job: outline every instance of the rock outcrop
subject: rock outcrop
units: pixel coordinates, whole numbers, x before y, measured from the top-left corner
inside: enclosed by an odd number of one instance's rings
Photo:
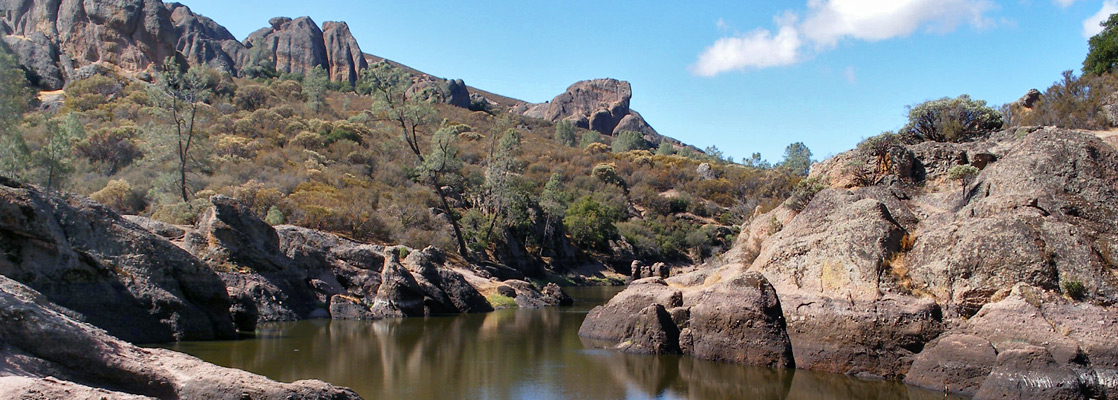
[[[0,29],[8,33],[4,40],[11,46],[18,49],[21,63],[38,76],[39,84],[49,90],[61,89],[71,72],[78,67],[99,62],[110,63],[131,71],[142,71],[162,62],[165,57],[175,57],[177,37],[168,8],[159,0],[92,1],[24,0],[12,0],[4,3],[0,15]]]
[[[258,41],[267,47],[279,72],[304,74],[317,65],[326,70],[331,80],[354,83],[360,71],[369,66],[357,42],[345,22],[325,22],[321,28],[307,17],[293,19],[280,17],[271,20],[271,27],[254,32],[242,44],[226,29],[209,18],[193,13],[188,7],[178,3],[164,3],[160,0],[84,1],[32,0],[12,0],[0,6],[0,32],[6,45],[16,54],[21,65],[31,72],[34,84],[46,90],[58,90],[74,78],[74,71],[82,66],[101,63],[114,65],[127,73],[150,72],[169,56],[189,65],[204,65],[237,75],[248,61],[248,48]]]
[[[568,87],[566,91],[549,102],[537,104],[523,104],[514,108],[512,112],[531,117],[551,121],[568,120],[578,127],[599,132],[605,135],[615,136],[622,131],[634,131],[642,134],[653,145],[665,140],[672,144],[681,144],[677,140],[659,135],[638,113],[629,108],[632,90],[629,82],[612,79],[596,79],[577,82]]]
[[[277,17],[269,20],[270,26],[251,33],[243,42],[247,47],[262,46],[271,54],[277,71],[285,73],[305,74],[315,67],[320,67],[329,72],[326,47],[322,31],[316,23],[308,17],[301,17],[294,19],[283,17]]]
[[[673,277],[660,286],[639,280],[603,309],[591,314],[580,333],[619,341],[649,303],[661,304],[677,323],[686,319],[691,327],[681,330],[680,343],[687,343],[686,329],[694,330],[703,308],[691,304],[697,292],[747,274],[763,274],[778,297],[796,367],[864,376],[902,378],[909,384],[982,398],[1108,398],[1118,393],[1115,357],[1118,343],[1109,332],[1118,327],[1118,260],[1113,256],[1118,236],[1118,150],[1093,135],[1052,128],[1024,127],[994,133],[967,143],[884,141],[841,154],[812,168],[812,177],[831,187],[809,197],[788,202],[767,213],[757,214],[745,225],[724,266]],[[981,171],[965,185],[946,177],[951,167],[969,163]],[[726,319],[735,314],[736,301],[711,299],[701,303],[722,307],[706,311]],[[728,343],[757,347],[756,334],[728,334]],[[688,313],[673,311],[670,294],[680,292]]]
[[[195,257],[166,240],[119,216],[107,208],[86,198],[74,198],[67,201],[44,195],[36,189],[0,179],[0,274],[34,288],[51,301],[76,312],[82,320],[93,324],[122,339],[134,342],[165,342],[175,340],[229,339],[236,336],[229,312],[230,302],[224,285],[213,271]]]
[[[360,399],[358,395],[348,389],[335,387],[324,382],[311,380],[281,383],[244,371],[216,366],[187,355],[163,349],[144,349],[113,337],[92,325],[75,320],[32,289],[7,278],[0,275],[0,335],[0,397],[18,399],[63,398],[117,399],[164,398],[187,399],[314,399],[331,400]]]
[[[660,278],[648,278],[635,281],[624,291],[613,298],[606,305],[595,307],[587,316],[579,330],[579,336],[603,341],[608,345],[629,352],[658,354],[671,353],[683,354],[705,359],[772,367],[794,367],[793,355],[780,303],[772,286],[759,273],[746,273],[720,283],[699,287],[676,289]]]
[[[212,206],[193,229],[188,229],[184,235],[183,246],[212,267],[225,283],[234,305],[234,318],[247,326],[260,322],[332,317],[336,311],[338,319],[372,319],[468,312],[484,312],[493,310],[488,302],[460,273],[450,269],[445,256],[433,247],[421,250],[360,244],[331,234],[293,226],[272,227],[234,199],[215,195],[210,199]]]
[[[337,22],[327,21],[322,24],[323,37],[329,74],[331,81],[355,83],[359,76],[360,71],[369,66],[356,40],[352,35],[348,26],[345,22]]]

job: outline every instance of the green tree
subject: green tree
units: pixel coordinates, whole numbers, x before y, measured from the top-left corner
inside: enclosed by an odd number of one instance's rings
[[[660,155],[667,156],[676,154],[676,150],[674,145],[666,141],[661,141],[659,145],[656,150],[655,154]]]
[[[771,164],[766,160],[762,159],[762,153],[756,152],[751,154],[750,158],[743,161],[745,165],[760,169],[767,169],[771,168]]]
[[[572,147],[576,146],[576,133],[574,125],[569,120],[561,120],[556,123],[556,129],[554,139],[559,143],[565,146]]]
[[[22,136],[17,129],[23,113],[27,108],[34,96],[28,85],[25,72],[19,67],[16,57],[9,52],[4,42],[0,40],[0,174],[6,174],[16,178],[18,171],[27,165],[28,150]]]
[[[972,178],[978,175],[979,169],[971,165],[957,165],[950,168],[947,173],[949,179],[959,181],[961,185],[961,195],[965,197],[966,195],[966,188]]]
[[[490,220],[484,236],[485,242],[489,242],[493,230],[499,217],[505,212],[506,205],[513,201],[514,194],[512,188],[511,176],[519,169],[517,158],[521,152],[521,138],[519,132],[514,129],[509,129],[502,136],[497,147],[490,156],[485,172],[485,196],[484,201]]]
[[[802,142],[796,142],[787,146],[785,150],[784,159],[779,166],[788,170],[797,175],[806,176],[810,169],[812,162],[812,153],[808,147]]]
[[[72,160],[73,149],[74,143],[84,137],[84,128],[74,113],[69,113],[64,116],[48,120],[46,124],[46,140],[42,147],[31,155],[33,166],[43,174],[43,182],[48,193],[54,190],[73,171]]]
[[[1000,113],[987,105],[984,100],[972,100],[969,96],[964,94],[956,98],[945,97],[941,99],[928,101],[909,107],[908,116],[908,123],[901,130],[925,140],[957,142],[966,140],[974,136],[999,129],[1003,126],[1003,121]]]
[[[326,105],[325,100],[325,95],[330,82],[325,70],[320,66],[316,65],[303,77],[303,92],[307,98],[307,106],[315,113],[321,112]]]
[[[184,72],[175,59],[169,56],[164,61],[157,85],[152,97],[169,113],[173,134],[175,153],[178,165],[178,184],[182,201],[189,202],[187,173],[194,161],[192,151],[202,133],[196,129],[200,109],[211,93],[206,84],[206,76],[204,67],[192,67]]]
[[[1118,14],[1111,14],[1107,20],[1100,23],[1104,30],[1089,39],[1089,51],[1087,56],[1083,63],[1083,72],[1099,75],[1114,71],[1115,66],[1118,65]]]
[[[613,140],[612,146],[612,151],[615,153],[621,153],[633,150],[647,150],[649,147],[647,142],[644,138],[643,135],[638,132],[625,130],[620,132]]]
[[[580,148],[586,148],[594,143],[603,143],[601,136],[598,132],[594,131],[587,131],[582,134],[580,144]]]
[[[612,208],[595,200],[590,196],[583,196],[572,203],[567,209],[563,221],[573,241],[581,246],[589,248],[596,248],[602,250],[608,249],[608,241],[617,236],[617,228],[613,223],[620,219],[620,211]]]
[[[372,111],[381,120],[399,127],[402,138],[423,169],[423,180],[429,185],[439,198],[440,204],[453,230],[460,255],[469,260],[469,253],[458,219],[449,204],[442,179],[449,173],[456,173],[462,162],[457,156],[457,132],[452,128],[445,127],[437,132],[432,139],[432,151],[424,152],[421,142],[421,137],[424,131],[430,128],[433,111],[429,104],[408,99],[406,92],[412,83],[411,78],[405,71],[386,62],[382,61],[363,71],[357,86],[359,93],[366,90],[374,99]]]

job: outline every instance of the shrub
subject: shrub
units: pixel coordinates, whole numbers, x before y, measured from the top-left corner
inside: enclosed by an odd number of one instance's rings
[[[595,143],[602,143],[602,139],[600,134],[595,131],[587,131],[583,133],[580,143],[580,147],[587,148]]]
[[[112,175],[120,169],[129,165],[135,160],[141,157],[142,153],[133,141],[140,135],[140,130],[132,125],[114,128],[103,128],[95,131],[76,145],[75,151],[79,156],[83,157],[96,164],[100,164],[104,166],[102,173],[106,175]]]
[[[574,242],[586,248],[595,248],[601,250],[608,250],[608,241],[617,236],[617,228],[613,225],[620,217],[621,212],[595,200],[589,196],[583,196],[572,203],[567,209],[563,222]]]
[[[283,224],[285,220],[284,214],[282,212],[279,208],[275,206],[271,206],[268,211],[264,221],[272,225],[276,225]]]
[[[956,98],[945,98],[929,101],[908,107],[908,122],[902,130],[924,140],[929,140],[943,142],[958,142],[967,140],[975,136],[1001,128],[1004,124],[1001,115],[982,100],[972,100],[969,96],[964,94]]]
[[[1106,129],[1110,124],[1101,110],[1107,101],[1108,96],[1118,90],[1118,77],[1110,73],[1100,75],[1090,74],[1075,76],[1072,70],[1062,72],[1062,78],[1051,85],[1043,94],[1030,111],[1016,110],[1015,116],[1017,125],[1047,125],[1075,129]],[[1017,107],[1011,104],[1010,108]]]
[[[610,152],[610,147],[604,143],[594,142],[596,143],[591,143],[585,147],[585,152],[589,154],[604,154]]]
[[[633,131],[621,131],[614,139],[611,147],[614,153],[623,153],[632,150],[647,150],[649,147],[647,142],[640,133]]]
[[[125,180],[111,180],[105,187],[98,191],[91,194],[90,198],[122,214],[135,214],[144,209],[146,205],[141,194],[135,191],[131,185]]]
[[[1085,297],[1087,291],[1085,286],[1082,281],[1076,280],[1065,280],[1062,284],[1065,294],[1066,294],[1073,299],[1079,300]]]
[[[561,120],[556,123],[554,139],[559,143],[565,146],[572,147],[576,145],[576,134],[574,125],[569,120]]]
[[[810,202],[818,192],[822,191],[825,187],[824,183],[817,177],[803,179],[798,182],[794,188],[790,197],[787,199],[786,204],[792,209],[798,212],[803,210]]]
[[[250,111],[255,111],[266,106],[269,99],[275,94],[272,90],[262,85],[246,85],[238,88],[234,97],[233,102],[235,106],[242,110]]]

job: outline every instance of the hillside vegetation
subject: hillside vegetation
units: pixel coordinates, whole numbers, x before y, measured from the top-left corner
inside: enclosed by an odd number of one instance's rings
[[[422,247],[434,245],[450,252],[460,251],[451,221],[458,223],[468,257],[507,264],[531,275],[602,261],[626,269],[631,260],[697,262],[719,254],[733,241],[737,226],[757,210],[772,209],[792,191],[806,169],[744,166],[679,145],[651,143],[623,132],[617,137],[509,113],[488,101],[464,109],[446,104],[438,86],[415,92],[413,84],[420,77],[384,60],[367,69],[354,86],[329,81],[318,68],[305,75],[268,72],[249,80],[203,67],[181,68],[170,62],[152,83],[136,80],[104,63],[85,68],[88,77],[68,83],[61,98],[51,92],[40,93],[40,108],[16,117],[4,138],[4,174],[34,183],[50,191],[87,195],[125,214],[138,214],[177,224],[194,223],[211,195],[222,194],[238,199],[272,224],[285,223],[334,232],[361,241]],[[5,95],[13,115],[32,102],[21,88],[27,82],[14,75]],[[397,110],[408,116],[402,128]],[[384,89],[402,94],[393,99]],[[433,168],[432,158],[445,163]]]

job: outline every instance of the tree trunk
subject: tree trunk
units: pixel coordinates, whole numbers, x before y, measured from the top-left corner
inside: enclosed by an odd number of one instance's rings
[[[432,178],[431,183],[439,197],[442,206],[447,218],[451,225],[457,241],[459,254],[468,261],[470,258],[467,247],[457,220],[454,216],[446,199],[446,195],[437,179]]]

